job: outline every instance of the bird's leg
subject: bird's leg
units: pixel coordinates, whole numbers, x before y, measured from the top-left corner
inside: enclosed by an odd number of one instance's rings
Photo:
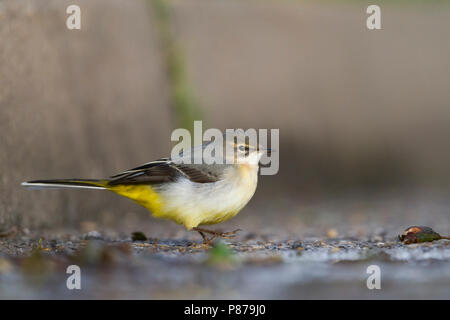
[[[198,232],[199,232],[202,237],[204,241],[204,243],[211,244],[213,240],[219,237],[227,239],[230,239],[236,236],[236,233],[242,229],[237,229],[233,231],[229,232],[225,232],[215,231],[197,227],[195,227],[192,229]],[[207,233],[212,235],[212,237],[208,239],[204,233]]]
[[[204,243],[209,243],[209,240],[202,231],[198,231],[201,236],[202,236]]]

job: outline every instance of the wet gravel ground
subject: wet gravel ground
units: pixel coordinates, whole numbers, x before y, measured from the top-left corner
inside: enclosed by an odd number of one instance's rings
[[[83,222],[75,229],[28,230],[24,229],[0,230],[0,298],[120,299],[370,299],[450,299],[450,240],[441,240],[419,244],[404,245],[396,237],[411,225],[428,225],[445,237],[450,234],[450,201],[447,192],[402,192],[377,196],[353,195],[347,198],[321,199],[314,201],[297,200],[291,197],[270,202],[265,198],[253,200],[237,217],[210,229],[232,230],[242,228],[236,238],[215,243],[212,247],[203,245],[197,232],[188,232],[176,224],[143,216],[141,212],[135,215],[124,213],[110,226],[100,221]],[[66,272],[69,265],[78,265],[81,269],[81,290],[69,290],[65,284],[69,276]],[[368,290],[367,285],[367,268],[372,265],[379,266],[381,273],[381,289]],[[148,239],[144,241],[132,241],[132,233],[136,231],[144,232]]]
[[[0,298],[57,298],[68,299],[91,298],[179,299],[224,298],[284,299],[345,298],[380,299],[407,298],[450,299],[450,240],[441,240],[430,243],[403,245],[397,239],[378,236],[357,239],[352,237],[336,238],[306,238],[301,240],[265,240],[244,232],[240,239],[217,242],[212,247],[190,240],[150,239],[146,241],[134,241],[129,237],[109,238],[94,231],[83,235],[41,240],[23,236],[0,239]],[[81,290],[68,290],[66,286],[66,267],[74,264],[80,266],[82,274]],[[381,290],[368,290],[366,283],[368,277],[367,270],[368,265],[379,265],[381,272]]]

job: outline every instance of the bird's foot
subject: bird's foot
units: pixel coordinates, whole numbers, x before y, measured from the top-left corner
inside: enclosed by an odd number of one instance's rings
[[[219,232],[219,237],[227,239],[231,239],[235,237],[240,230],[241,232],[241,229],[237,229],[229,232]]]
[[[241,229],[237,229],[233,231],[229,232],[223,232],[210,230],[196,227],[192,229],[198,232],[199,232],[203,239],[205,244],[211,245],[216,238],[232,239],[236,236],[237,232],[241,231]],[[205,233],[213,235],[209,239],[205,234]]]

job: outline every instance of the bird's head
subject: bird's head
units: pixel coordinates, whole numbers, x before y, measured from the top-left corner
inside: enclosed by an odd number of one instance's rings
[[[234,140],[226,142],[226,147],[228,147],[228,151],[232,150],[232,152],[226,152],[226,160],[228,161],[231,159],[235,164],[239,164],[258,165],[261,158],[266,152],[271,151],[268,149],[264,149],[261,145],[257,144],[253,144],[246,142],[239,142]]]

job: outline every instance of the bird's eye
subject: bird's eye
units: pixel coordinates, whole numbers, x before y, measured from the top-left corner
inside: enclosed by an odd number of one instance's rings
[[[246,156],[249,155],[249,151],[250,149],[248,145],[240,145],[238,148],[240,152],[245,153]]]

